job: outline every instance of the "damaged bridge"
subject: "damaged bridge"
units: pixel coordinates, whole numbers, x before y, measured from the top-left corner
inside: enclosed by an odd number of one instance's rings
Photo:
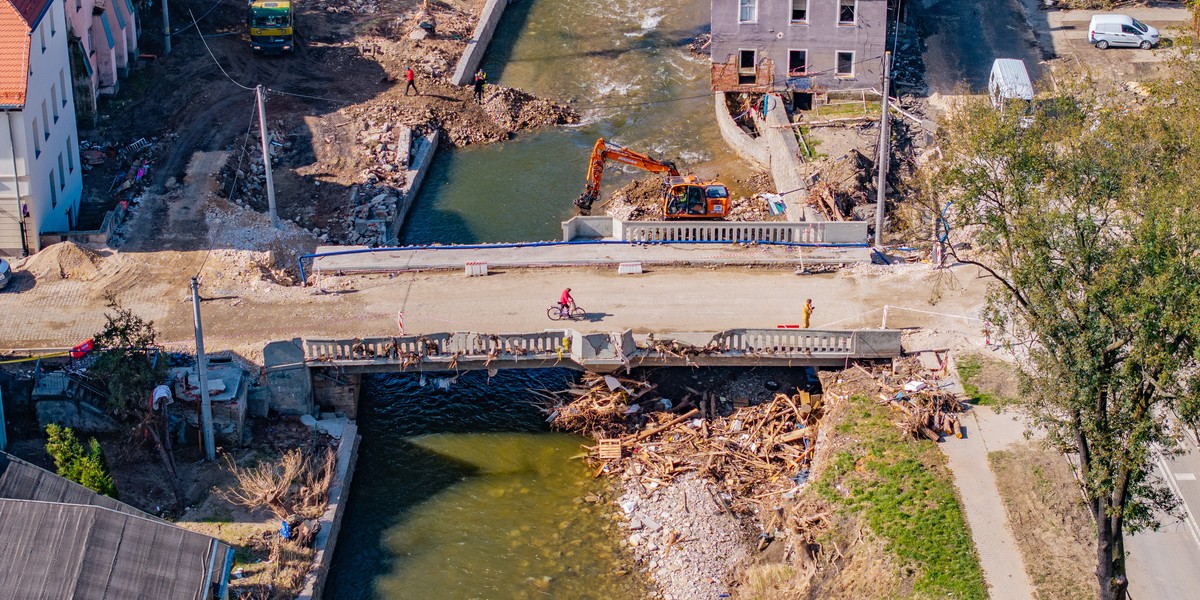
[[[283,413],[311,413],[314,395],[320,404],[351,416],[356,412],[358,381],[363,373],[398,372],[455,372],[467,370],[564,367],[606,373],[643,366],[842,366],[853,360],[887,359],[901,355],[900,330],[731,329],[719,332],[689,332],[636,335],[631,332],[584,333],[570,329],[551,329],[533,333],[491,334],[467,332],[438,333],[415,336],[350,339],[299,339],[271,343],[263,350],[274,404]]]

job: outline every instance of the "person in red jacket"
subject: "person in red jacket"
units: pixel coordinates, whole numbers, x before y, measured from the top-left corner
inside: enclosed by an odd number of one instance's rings
[[[575,302],[571,294],[571,288],[567,288],[560,294],[559,305],[560,313],[563,315],[569,315],[570,308]]]
[[[418,89],[415,84],[415,74],[411,66],[406,68],[405,77],[406,81],[405,96],[408,96],[410,87],[419,97],[420,94]]]

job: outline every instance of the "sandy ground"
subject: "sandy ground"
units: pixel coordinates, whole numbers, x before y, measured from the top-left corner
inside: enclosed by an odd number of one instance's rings
[[[962,267],[933,272],[925,263],[890,267],[863,266],[830,274],[796,276],[789,270],[735,267],[698,269],[676,268],[655,269],[640,276],[619,276],[611,269],[511,270],[469,279],[457,271],[327,278],[324,295],[313,288],[278,285],[260,278],[261,272],[229,271],[232,259],[207,258],[204,252],[161,251],[141,253],[107,253],[90,279],[33,279],[19,263],[17,280],[0,294],[0,349],[59,348],[73,345],[100,330],[109,295],[157,325],[163,342],[182,349],[192,345],[193,327],[189,288],[190,276],[201,270],[206,347],[211,350],[229,349],[255,358],[266,341],[299,337],[346,337],[394,335],[396,311],[403,311],[407,334],[447,331],[510,332],[537,331],[551,326],[544,311],[568,285],[590,319],[573,325],[582,331],[711,331],[741,327],[766,327],[801,322],[801,307],[806,297],[814,300],[813,327],[845,329],[880,326],[884,304],[897,307],[889,310],[889,327],[930,327],[917,342],[939,345],[939,331],[972,339],[980,337],[980,324],[975,320],[983,304],[987,283],[974,268]]]

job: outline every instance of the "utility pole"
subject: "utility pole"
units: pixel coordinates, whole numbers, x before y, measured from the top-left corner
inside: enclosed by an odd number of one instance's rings
[[[169,18],[168,0],[161,0],[162,8],[164,43],[164,55],[171,53],[171,38]]]
[[[889,99],[891,53],[890,51],[884,54],[884,69],[881,104],[882,108],[880,124],[880,134],[878,158],[877,209],[874,242],[875,247],[881,247],[885,208],[886,182],[890,157],[890,128]]]
[[[272,225],[275,229],[279,229],[279,221],[276,209],[276,204],[270,156],[270,142],[266,125],[264,88],[261,84],[256,86],[256,96],[258,104],[258,111],[265,178],[269,212]]]
[[[197,356],[196,364],[198,384],[200,388],[201,404],[202,433],[206,458],[210,461],[215,460],[215,445],[212,409],[208,386],[207,371],[207,361],[204,349],[200,305],[199,286],[197,277],[193,277],[191,283]]]

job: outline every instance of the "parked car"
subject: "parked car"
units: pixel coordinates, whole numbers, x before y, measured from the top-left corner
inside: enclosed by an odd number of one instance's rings
[[[1126,15],[1114,14],[1099,14],[1093,16],[1090,22],[1088,32],[1088,40],[1099,49],[1105,49],[1111,46],[1118,47],[1138,47],[1149,50],[1160,42],[1160,32],[1155,28]]]
[[[12,270],[8,262],[4,259],[0,259],[0,289],[2,289],[12,280],[13,276]]]
[[[1034,90],[1024,62],[1018,59],[1001,58],[994,61],[988,84],[989,97],[994,108],[1001,111],[1014,110],[1019,116],[1021,127],[1028,127],[1034,120]]]

